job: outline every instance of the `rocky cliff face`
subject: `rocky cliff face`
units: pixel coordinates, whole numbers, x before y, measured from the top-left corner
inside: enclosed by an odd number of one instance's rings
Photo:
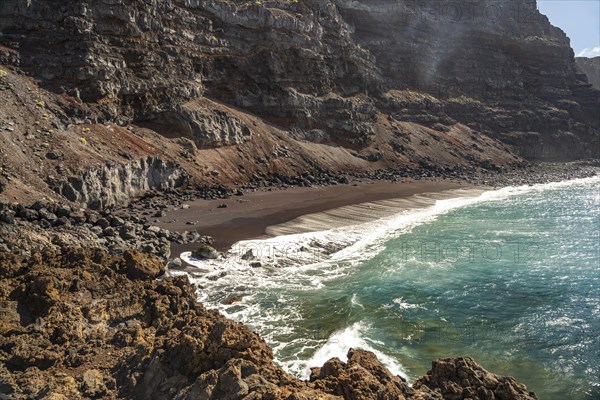
[[[333,181],[347,182],[343,175],[386,177],[391,179],[408,177],[421,178],[446,176],[468,178],[474,171],[485,168],[495,171],[512,171],[524,161],[511,153],[506,145],[486,136],[478,136],[461,123],[450,126],[435,124],[430,128],[414,122],[400,122],[377,113],[368,147],[346,147],[333,145],[331,132],[325,129],[287,129],[231,106],[205,98],[188,101],[154,119],[123,127],[113,122],[101,124],[93,120],[96,106],[65,95],[57,95],[40,88],[33,79],[20,74],[18,69],[0,69],[0,91],[3,101],[0,105],[0,198],[10,202],[32,203],[37,200],[70,201],[81,207],[97,208],[123,204],[150,189],[171,189],[183,183],[189,188],[208,185],[249,186],[255,187],[276,184],[329,184]],[[407,95],[428,100],[425,96],[414,96],[407,92],[394,92],[390,102]],[[332,99],[327,106],[334,110],[338,100]],[[343,123],[353,128],[349,118]]]
[[[599,126],[599,92],[591,88],[577,69],[567,36],[537,11],[535,1],[423,2],[388,0],[305,0],[291,1],[193,0],[116,2],[103,0],[77,2],[5,0],[0,21],[1,43],[8,48],[0,59],[0,64],[14,64],[41,79],[43,86],[93,105],[92,118],[97,120],[139,121],[182,126],[203,146],[219,146],[236,143],[250,133],[235,122],[185,108],[184,102],[205,96],[231,104],[293,131],[301,138],[326,137],[327,142],[362,149],[372,144],[379,113],[401,122],[410,121],[430,127],[434,124],[468,124],[476,135],[484,134],[513,146],[513,151],[534,159],[571,159],[598,155],[587,145],[597,138]],[[433,97],[431,102],[414,101],[413,92]],[[226,130],[215,133],[214,120]]]
[[[123,204],[147,191],[155,189],[160,190],[176,188],[182,185],[187,177],[186,172],[173,165],[169,165],[158,158],[150,157],[132,163],[112,165],[105,165],[101,167],[87,170],[79,177],[73,177],[66,180],[59,181],[56,190],[68,200],[81,205],[82,207],[94,209],[102,209]]]
[[[596,89],[600,90],[600,57],[591,58],[581,57],[576,58],[576,63],[582,72],[586,74],[589,83]]]

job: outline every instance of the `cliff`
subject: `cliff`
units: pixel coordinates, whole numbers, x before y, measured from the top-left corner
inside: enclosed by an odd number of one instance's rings
[[[79,139],[70,127],[93,129],[109,124],[147,129],[157,149],[180,148],[162,159],[183,166],[190,176],[211,181],[201,170],[218,170],[221,183],[250,181],[256,173],[291,175],[328,169],[339,171],[391,169],[428,163],[441,167],[466,165],[478,168],[493,164],[510,165],[524,158],[532,160],[569,160],[598,156],[598,147],[589,145],[598,140],[600,95],[577,69],[567,36],[537,11],[535,2],[480,0],[466,3],[385,0],[307,0],[289,1],[195,0],[118,2],[102,0],[76,2],[3,0],[0,18],[0,63],[9,81],[4,90],[4,122],[20,135],[28,136],[43,127]],[[224,155],[233,165],[212,164],[209,150],[237,147],[254,159],[240,163],[233,154]],[[20,111],[30,105],[24,87],[33,90],[31,102],[43,97],[54,109],[24,116]],[[67,177],[80,175],[82,167],[96,165],[85,156],[82,163],[63,162]],[[285,142],[290,161],[274,155],[280,142]],[[110,153],[110,143],[98,143],[98,153]],[[57,119],[54,129],[42,118],[45,113]],[[16,111],[10,109],[13,97],[19,100]],[[265,159],[265,166],[258,165],[254,158]],[[6,164],[23,162],[9,159]]]
[[[589,83],[596,89],[600,90],[600,56],[593,58],[580,57],[576,58],[576,63],[578,67],[582,72],[586,74]]]

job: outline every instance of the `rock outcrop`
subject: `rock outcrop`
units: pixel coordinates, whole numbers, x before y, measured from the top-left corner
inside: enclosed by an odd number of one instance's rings
[[[501,399],[511,399],[534,400],[538,399],[534,393],[528,391],[524,385],[518,383],[511,377],[501,377],[486,371],[472,359],[468,358],[440,359],[432,363],[432,369],[422,378],[415,382],[413,388],[417,390],[432,388],[445,399],[465,399],[474,398],[486,400]]]
[[[184,277],[155,278],[164,272],[163,264],[155,257],[137,252],[127,252],[123,258],[109,255],[101,248],[38,252],[29,258],[0,253],[0,397],[12,399],[170,399],[253,400],[257,399],[294,400],[349,400],[474,398],[514,400],[532,400],[536,397],[513,380],[488,373],[470,359],[449,359],[437,361],[430,372],[411,388],[405,381],[389,372],[372,353],[355,349],[349,351],[347,364],[335,358],[314,370],[310,381],[302,381],[288,374],[273,362],[272,351],[263,340],[244,325],[228,320],[214,310],[209,310],[196,302],[194,289]]]
[[[195,149],[202,149],[234,145],[243,143],[251,138],[252,131],[248,125],[231,113],[216,107],[213,103],[201,100],[187,102],[182,105],[178,105],[174,111],[158,113],[147,118],[142,124],[158,131],[166,137],[185,138],[192,141]]]
[[[318,388],[326,392],[351,400],[357,400],[369,398],[387,399],[421,398],[424,394],[429,395],[432,399],[439,398],[427,388],[418,394],[412,390],[405,380],[390,373],[381,363],[372,352],[350,349],[348,353],[348,360],[346,364],[337,358],[330,359],[320,368],[313,368],[310,380]]]
[[[58,180],[52,183],[56,191],[62,195],[68,200],[86,208],[95,209],[104,209],[111,206],[118,206],[126,204],[132,199],[150,190],[160,190],[176,188],[182,185],[187,178],[187,173],[176,166],[154,157],[147,158],[125,164],[107,165],[88,169],[80,175],[63,180]]]
[[[586,74],[589,83],[596,89],[600,90],[600,56],[592,58],[578,57],[577,56],[576,61],[577,65],[582,72]]]

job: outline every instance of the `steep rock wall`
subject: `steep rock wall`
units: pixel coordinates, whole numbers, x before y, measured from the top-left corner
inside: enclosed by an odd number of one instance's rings
[[[161,112],[150,116],[144,121],[146,125],[168,137],[183,137],[192,140],[198,148],[203,149],[240,144],[251,138],[252,132],[249,126],[231,113],[208,102],[198,101],[191,101],[178,106],[172,111]]]
[[[72,2],[29,0],[3,1],[3,16],[0,20],[1,44],[18,51],[18,59],[0,56],[0,64],[12,62],[41,78],[46,86],[94,104],[100,119],[146,120],[152,116],[177,114],[176,119],[194,125],[194,114],[182,112],[181,104],[205,96],[232,104],[284,127],[303,130],[324,129],[332,142],[352,147],[367,147],[372,141],[374,114],[388,90],[409,90],[429,94],[440,101],[440,108],[424,112],[420,106],[385,110],[400,121],[414,121],[427,125],[459,122],[473,125],[474,130],[499,139],[522,131],[560,138],[575,135],[588,144],[597,140],[600,122],[600,92],[592,88],[577,67],[566,35],[537,10],[535,1],[481,0],[469,2],[389,0],[308,0],[290,1],[194,0],[114,2],[107,0]],[[598,156],[596,146],[584,146],[585,151],[567,151],[570,158]],[[209,134],[204,140],[219,145],[229,145],[229,140],[216,141]],[[483,104],[480,108],[471,107],[472,100]]]
[[[84,172],[81,176],[71,177],[58,183],[55,190],[70,201],[81,204],[79,206],[95,209],[124,205],[133,198],[151,189],[158,189],[162,190],[181,186],[187,178],[186,172],[155,157],[149,157],[127,164],[107,165],[90,169]]]

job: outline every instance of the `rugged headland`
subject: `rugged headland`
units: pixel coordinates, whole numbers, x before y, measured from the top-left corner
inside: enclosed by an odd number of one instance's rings
[[[335,359],[314,370],[309,383],[295,379],[273,363],[271,350],[256,334],[195,302],[194,288],[184,279],[162,276],[173,244],[211,243],[191,226],[188,231],[164,229],[155,225],[168,209],[181,209],[191,200],[228,198],[252,191],[301,186],[346,185],[358,180],[421,181],[442,179],[488,186],[542,182],[594,175],[598,172],[600,113],[600,92],[577,65],[566,35],[537,11],[535,1],[481,0],[468,2],[388,0],[210,0],[80,1],[2,0],[0,8],[0,398],[313,399],[530,399],[536,397],[512,379],[491,375],[469,358],[437,360],[429,373],[411,386],[388,372],[370,353],[351,349],[347,364]]]

